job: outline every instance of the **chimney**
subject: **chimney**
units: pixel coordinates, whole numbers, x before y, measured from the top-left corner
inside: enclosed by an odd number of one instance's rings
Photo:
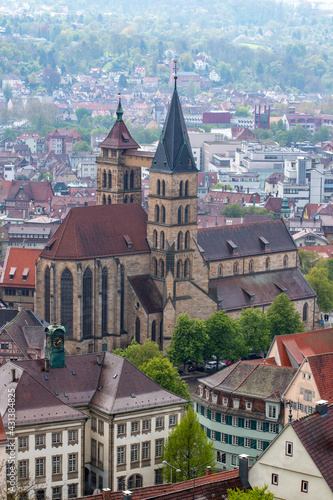
[[[210,476],[212,474],[211,467],[212,466],[207,466],[205,476]]]
[[[12,368],[11,371],[11,381],[14,382],[15,382],[16,376],[16,372],[15,368]]]
[[[49,372],[49,359],[47,358],[45,358],[45,372]]]
[[[327,410],[328,404],[327,406],[328,401],[326,400],[321,400],[317,402],[316,403],[316,412],[318,412],[321,416],[325,416],[329,414],[327,414]]]
[[[123,500],[132,500],[132,492],[128,490],[124,491],[123,492]]]
[[[240,454],[242,455],[239,455],[239,476],[244,489],[247,489],[251,487],[248,480],[248,455],[244,454]]]
[[[100,367],[102,363],[102,356],[101,354],[97,354],[97,363]]]

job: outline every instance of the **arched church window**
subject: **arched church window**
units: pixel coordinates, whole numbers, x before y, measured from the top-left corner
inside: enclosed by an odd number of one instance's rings
[[[154,342],[156,342],[156,322],[157,321],[153,320],[151,328],[151,340]]]
[[[265,269],[268,270],[270,269],[270,259],[271,258],[267,257],[265,263]]]
[[[302,320],[303,322],[307,322],[308,320],[308,305],[306,302],[303,307],[303,311]]]
[[[253,272],[253,262],[252,258],[249,262],[249,271],[250,273]]]
[[[157,248],[157,232],[155,229],[153,232],[153,247],[156,248]]]
[[[102,292],[101,296],[102,308],[101,314],[102,324],[102,334],[103,336],[107,334],[107,314],[108,292],[108,278],[107,269],[105,266],[102,271],[102,288],[101,292]]]
[[[158,222],[159,222],[160,216],[160,209],[158,205],[156,205],[155,208],[155,221]]]
[[[189,182],[190,181],[186,180],[185,185],[185,192],[184,194],[186,198],[188,195],[188,190]]]
[[[188,230],[185,234],[185,249],[189,249],[190,247],[190,233]]]
[[[223,274],[223,271],[221,263],[218,267],[218,275],[220,278]]]
[[[182,222],[182,207],[181,205],[178,209],[178,224],[181,224]]]
[[[105,187],[106,189],[107,185],[107,175],[105,169],[103,172],[103,187]]]
[[[110,170],[108,173],[108,188],[111,189],[112,187],[112,175]]]
[[[184,222],[187,223],[189,222],[189,207],[188,204],[185,208],[184,215]]]
[[[161,183],[159,179],[157,181],[157,194],[160,195],[161,191]]]
[[[182,197],[183,193],[183,181],[180,181],[179,188],[179,197]]]
[[[135,338],[136,342],[140,343],[140,321],[139,317],[136,317],[135,328]]]
[[[178,250],[182,250],[183,248],[183,233],[181,232],[178,233],[177,242],[177,248]]]
[[[286,267],[288,266],[288,257],[286,254],[283,259],[283,266]]]
[[[177,265],[177,278],[182,278],[183,274],[183,265],[181,260],[178,260]]]
[[[165,235],[163,231],[161,231],[160,236],[160,248],[163,249],[165,248]]]
[[[131,171],[130,176],[130,189],[133,189],[134,187],[134,173],[135,172]]]
[[[106,203],[106,197],[107,196],[103,195],[103,205],[107,204]]]
[[[127,190],[128,188],[128,173],[129,172],[125,171],[124,178],[124,190]]]
[[[157,265],[157,259],[154,257],[152,261],[153,265],[153,268],[154,276],[158,277],[157,276],[158,272]]]
[[[189,278],[190,276],[190,260],[188,259],[187,258],[184,264],[184,278]]]
[[[164,224],[166,220],[166,211],[164,206],[162,204],[161,211],[161,219]]]
[[[133,203],[134,199],[133,200],[133,196],[130,196],[130,203]]]
[[[125,196],[124,197],[124,203],[127,203],[128,199],[127,195]]]
[[[44,277],[44,318],[49,324],[50,322],[50,268],[47,266],[45,270]]]
[[[111,202],[111,197],[109,194],[108,199],[108,203],[110,206]]]
[[[163,259],[160,259],[159,262],[159,275],[162,279],[164,276],[164,263]]]
[[[238,262],[235,262],[233,265],[233,272],[234,274],[238,274]]]
[[[92,273],[91,268],[87,267],[83,275],[83,302],[82,306],[83,312],[83,337],[86,338],[92,336]]]
[[[61,280],[61,324],[66,328],[66,332],[70,337],[73,333],[73,277],[71,272],[67,268],[62,272],[60,282]]]
[[[165,196],[165,182],[163,179],[162,184],[162,195]]]

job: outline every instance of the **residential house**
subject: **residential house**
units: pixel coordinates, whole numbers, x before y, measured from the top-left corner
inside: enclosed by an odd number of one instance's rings
[[[249,481],[252,487],[256,486],[260,488],[266,485],[276,498],[287,500],[302,500],[306,498],[312,498],[329,500],[333,498],[333,475],[332,471],[333,455],[333,405],[319,404],[316,407],[316,412],[286,425],[282,431],[259,458],[249,471]]]
[[[277,196],[278,192],[278,182],[283,182],[284,178],[284,173],[280,172],[277,172],[272,174],[266,179],[265,184],[265,193],[270,196]]]
[[[52,187],[49,181],[40,182],[36,181],[27,181],[13,180],[10,185],[5,203],[5,208],[7,215],[11,217],[16,216],[14,217],[28,218],[30,211],[33,211],[35,206],[41,203],[49,203],[49,200],[52,199],[53,195]]]
[[[46,139],[46,148],[47,152],[52,151],[57,154],[66,154],[70,153],[77,142],[82,140],[82,137],[73,129],[56,129],[50,133]]]
[[[321,235],[316,233],[310,229],[305,229],[301,231],[293,234],[293,238],[297,246],[297,247],[318,246],[323,246],[328,245],[328,241],[325,237]]]
[[[208,437],[213,439],[217,455],[217,463],[220,468],[232,469],[239,465],[239,455],[246,454],[250,457],[249,463],[252,464],[256,458],[282,429],[284,424],[284,404],[282,396],[286,388],[296,373],[295,369],[277,366],[270,360],[248,362],[240,361],[204,379],[199,379],[199,386],[193,398],[195,402],[195,409],[198,414],[200,423],[206,431]]]

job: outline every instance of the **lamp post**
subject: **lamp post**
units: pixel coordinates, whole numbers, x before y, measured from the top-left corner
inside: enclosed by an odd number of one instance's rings
[[[176,471],[176,473],[178,473],[182,471],[178,468],[177,468],[169,463],[165,460],[164,461],[163,459],[162,464],[167,465],[171,468],[171,484],[172,482],[172,469],[175,469]]]

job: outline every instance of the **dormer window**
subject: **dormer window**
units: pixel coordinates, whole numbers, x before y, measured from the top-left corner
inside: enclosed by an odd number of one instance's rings
[[[203,395],[203,387],[199,387],[199,394],[201,398]]]
[[[131,249],[133,245],[133,243],[131,239],[128,235],[123,235],[124,238],[127,246],[130,250]]]
[[[11,269],[10,267],[9,276],[10,280],[13,280],[16,272],[16,267],[12,267]]]
[[[208,389],[206,389],[205,392],[205,396],[206,400],[209,400],[209,395],[210,393]]]
[[[24,268],[22,275],[23,282],[24,281],[28,280],[27,279],[28,274],[29,272],[29,268]]]
[[[227,240],[227,243],[229,247],[232,252],[232,253],[236,253],[237,252],[237,248],[238,248],[236,244],[231,240]]]

